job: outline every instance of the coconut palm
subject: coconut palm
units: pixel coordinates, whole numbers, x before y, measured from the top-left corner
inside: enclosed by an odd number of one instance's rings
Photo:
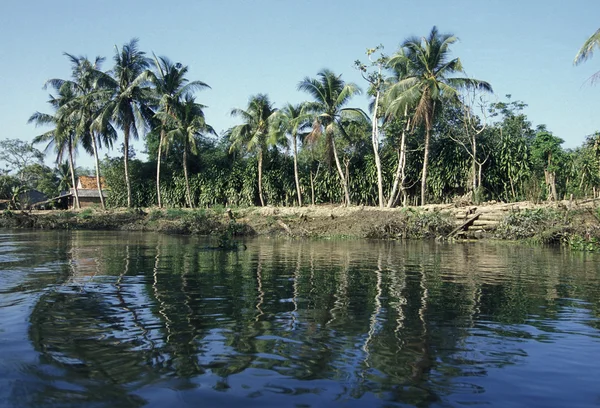
[[[594,48],[600,48],[600,29],[599,29],[587,39],[577,54],[574,60],[574,64],[578,65],[584,62],[593,56]],[[600,70],[589,79],[593,83],[600,78]]]
[[[167,57],[158,57],[154,56],[154,72],[150,75],[150,79],[154,86],[154,92],[159,101],[159,110],[172,117],[175,115],[176,105],[185,97],[200,89],[210,88],[206,83],[199,81],[194,81],[190,82],[185,76],[189,68],[178,63],[172,63]],[[156,178],[157,198],[158,206],[161,207],[160,176],[162,150],[168,130],[166,126],[167,122],[165,117],[161,122],[157,159],[157,171]]]
[[[33,143],[47,143],[46,151],[54,148],[56,155],[56,163],[62,162],[65,153],[67,153],[71,176],[71,182],[74,192],[74,205],[78,210],[80,207],[77,185],[75,179],[75,171],[74,158],[77,142],[75,129],[77,124],[68,116],[60,115],[60,108],[74,99],[76,96],[69,87],[62,87],[56,90],[59,96],[55,97],[51,95],[48,103],[54,108],[55,112],[53,115],[44,113],[36,112],[29,118],[28,123],[33,123],[37,126],[53,126],[54,128],[34,138]]]
[[[131,138],[137,139],[139,134],[139,128],[147,126],[154,114],[150,108],[151,90],[148,85],[151,74],[148,70],[150,63],[143,52],[138,49],[138,40],[134,38],[120,49],[115,46],[116,51],[114,57],[115,64],[112,73],[113,78],[109,85],[113,92],[112,100],[107,104],[103,114],[103,121],[109,120],[123,131],[123,146],[125,178],[127,191],[127,206],[131,207],[132,202],[131,187],[129,172],[129,147]]]
[[[203,110],[205,106],[196,102],[194,97],[190,94],[186,94],[183,100],[171,106],[169,113],[165,110],[158,112],[157,116],[165,125],[174,128],[166,134],[164,140],[166,146],[171,141],[180,141],[182,145],[182,158],[185,182],[186,184],[186,195],[187,205],[193,209],[193,202],[191,194],[188,171],[188,154],[191,153],[197,156],[197,138],[208,133],[215,135],[217,134],[210,125],[206,124],[205,117]]]
[[[298,165],[297,154],[298,156],[298,138],[301,132],[309,127],[312,115],[309,111],[311,107],[306,103],[293,105],[289,103],[275,113],[273,124],[276,132],[280,132],[281,136],[290,135],[293,146],[294,172],[298,201],[298,205],[302,207],[302,198],[299,180]]]
[[[97,56],[93,62],[84,57],[64,53],[71,60],[72,70],[71,80],[52,79],[47,82],[56,87],[68,87],[75,96],[71,101],[60,107],[61,115],[68,116],[76,125],[77,137],[86,151],[93,155],[95,165],[96,183],[102,208],[105,209],[105,204],[100,181],[99,150],[104,145],[111,147],[117,136],[116,129],[106,120],[102,120],[102,113],[112,94],[112,90],[108,87],[112,80],[108,75],[100,70],[100,66],[104,59]]]
[[[265,205],[262,186],[263,156],[269,146],[274,146],[279,142],[278,135],[271,123],[273,121],[276,110],[266,94],[258,94],[250,97],[246,110],[236,108],[231,111],[231,116],[240,118],[245,123],[235,126],[227,131],[227,136],[231,143],[230,151],[243,150],[256,154],[258,161],[258,189],[261,206]]]
[[[341,166],[336,147],[335,140],[336,136],[345,134],[345,131],[341,123],[343,114],[356,114],[364,116],[364,112],[354,108],[342,108],[350,99],[353,96],[361,93],[360,87],[353,83],[346,83],[341,79],[341,75],[337,75],[328,69],[324,69],[317,74],[318,78],[313,78],[305,77],[298,85],[299,90],[307,92],[313,97],[314,101],[311,107],[314,113],[313,128],[309,138],[313,140],[325,134],[326,141],[326,145],[334,157],[336,166],[340,180],[345,196],[345,204],[350,206],[350,200],[348,187],[348,183]]]
[[[421,205],[426,204],[426,184],[430,137],[436,112],[444,101],[457,102],[460,89],[471,88],[492,92],[491,85],[484,81],[468,78],[451,76],[457,73],[464,73],[460,58],[449,59],[450,52],[449,47],[458,40],[453,34],[440,34],[434,25],[427,38],[411,37],[405,40],[401,46],[403,51],[392,57],[390,61],[391,67],[396,64],[405,65],[408,69],[408,75],[390,88],[387,94],[388,113],[402,114],[408,104],[415,106],[413,118],[413,126],[423,123],[425,130],[423,161],[421,180]]]

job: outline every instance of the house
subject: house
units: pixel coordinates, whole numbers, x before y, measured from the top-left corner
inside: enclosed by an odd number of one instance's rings
[[[21,209],[29,208],[34,205],[48,200],[48,197],[43,193],[39,191],[34,189],[30,189],[19,194],[18,199]]]
[[[96,177],[90,176],[79,176],[77,184],[77,191],[81,208],[89,207],[101,204],[100,197],[97,186]],[[107,189],[104,178],[100,176],[100,182],[103,198],[106,199],[107,195],[106,191]],[[74,206],[74,189],[70,189],[70,194],[71,198],[69,204],[72,209]]]

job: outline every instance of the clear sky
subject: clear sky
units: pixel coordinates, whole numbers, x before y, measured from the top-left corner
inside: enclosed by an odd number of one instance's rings
[[[249,95],[267,92],[276,106],[309,98],[295,89],[304,76],[314,76],[321,68],[328,68],[366,89],[365,83],[353,67],[353,61],[365,58],[365,49],[382,43],[387,54],[393,53],[405,38],[412,35],[425,36],[435,24],[441,31],[456,34],[461,41],[452,47],[453,56],[460,56],[468,76],[489,81],[500,99],[507,94],[528,104],[526,113],[534,125],[544,124],[570,147],[579,146],[586,136],[600,129],[600,85],[594,87],[584,83],[600,66],[600,53],[581,66],[574,67],[572,61],[580,46],[600,25],[600,0],[449,0],[445,1],[365,0],[195,0],[162,1],[106,0],[101,1],[69,0],[3,0],[0,9],[0,139],[15,138],[30,141],[43,130],[25,123],[34,111],[51,112],[43,85],[48,78],[69,77],[70,67],[62,52],[93,57],[98,55],[107,57],[103,69],[111,68],[115,45],[120,46],[133,37],[140,38],[140,48],[149,53],[153,52],[189,66],[189,79],[206,81],[212,88],[198,93],[198,101],[207,105],[206,119],[219,133],[237,123],[228,115],[232,107],[245,107]],[[351,101],[351,105],[366,108],[366,96],[360,96]],[[81,152],[79,164],[89,166],[91,162]]]

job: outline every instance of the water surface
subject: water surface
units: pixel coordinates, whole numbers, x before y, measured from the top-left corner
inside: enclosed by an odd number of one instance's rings
[[[584,407],[600,405],[600,256],[548,248],[486,243],[445,244],[424,242],[311,241],[249,240],[245,251],[225,252],[208,249],[211,242],[197,238],[131,233],[1,231],[0,236],[0,407],[139,407],[143,406],[348,407],[454,407],[458,406],[541,407]]]

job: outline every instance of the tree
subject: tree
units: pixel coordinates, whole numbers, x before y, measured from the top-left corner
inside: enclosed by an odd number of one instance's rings
[[[306,103],[293,105],[289,103],[275,113],[274,122],[275,130],[281,132],[283,137],[287,133],[291,138],[293,146],[294,170],[295,183],[298,201],[298,205],[302,207],[302,198],[300,186],[298,167],[298,151],[297,146],[299,137],[301,132],[310,126],[310,121],[311,115],[308,111],[310,106]]]
[[[169,119],[164,116],[174,117],[173,129],[166,136],[165,140],[180,140],[182,144],[183,155],[182,159],[186,188],[186,199],[189,207],[193,209],[193,202],[191,194],[188,171],[188,151],[197,156],[198,152],[197,149],[196,138],[206,133],[216,134],[213,128],[206,124],[205,118],[203,110],[205,106],[195,102],[195,98],[190,94],[186,94],[183,101],[174,105],[168,114],[166,110],[159,112],[158,117],[162,120],[163,124],[167,124]]]
[[[15,170],[18,177],[21,182],[25,182],[24,178],[26,174],[22,171],[27,167],[35,163],[41,163],[43,159],[43,154],[30,143],[17,139],[5,139],[0,141],[0,161],[5,161],[8,172],[11,169]]]
[[[482,158],[479,143],[487,126],[487,103],[480,94],[479,96],[476,90],[471,90],[471,92],[466,92],[460,96],[460,106],[462,109],[462,129],[455,129],[457,132],[449,132],[448,135],[452,140],[462,146],[471,159],[471,191],[474,197],[479,190],[482,178],[483,166],[489,158],[489,152]],[[476,106],[481,113],[483,120],[474,112]]]
[[[157,167],[156,180],[157,198],[158,206],[162,208],[160,185],[160,175],[162,150],[163,146],[166,142],[165,138],[169,129],[167,128],[168,116],[175,118],[175,112],[184,97],[185,98],[196,90],[210,88],[206,83],[199,81],[190,82],[185,76],[188,71],[188,67],[178,63],[173,64],[167,57],[154,57],[154,65],[155,72],[151,73],[150,80],[153,83],[155,96],[158,98],[159,110],[165,113],[161,123],[157,157]],[[187,170],[186,172],[186,183],[187,181]]]
[[[381,115],[380,108],[380,98],[384,87],[385,81],[382,71],[387,65],[388,58],[382,54],[374,61],[372,55],[384,47],[380,45],[374,48],[368,49],[366,53],[372,67],[375,67],[375,71],[369,74],[367,66],[359,61],[355,61],[355,65],[361,73],[361,75],[370,85],[369,93],[374,96],[374,102],[372,116],[372,144],[377,171],[378,193],[378,200],[380,209],[384,207],[382,167],[379,152],[379,119]]]
[[[150,108],[151,90],[147,85],[150,78],[148,68],[150,64],[144,53],[138,49],[138,39],[134,38],[120,49],[116,45],[114,59],[115,65],[112,71],[113,78],[110,84],[113,94],[112,100],[107,104],[103,114],[103,119],[108,118],[123,131],[123,150],[125,179],[127,190],[127,206],[131,207],[132,202],[131,191],[131,184],[129,170],[129,145],[131,137],[138,138],[139,132],[139,127],[145,127],[150,121],[154,114]]]
[[[530,146],[534,136],[534,132],[527,117],[522,111],[528,105],[518,100],[511,101],[511,95],[506,95],[508,101],[494,103],[490,106],[490,117],[501,117],[500,121],[496,122],[491,130],[499,143],[490,159],[494,161],[499,174],[495,182],[503,185],[503,200],[517,200],[519,195],[519,187],[527,177],[530,172]]]
[[[574,60],[574,65],[579,65],[587,60],[592,57],[594,52],[595,48],[600,48],[600,29],[599,29],[587,39],[577,54]],[[600,71],[597,71],[590,79],[592,84],[596,82],[600,77]]]
[[[256,154],[258,159],[258,187],[261,206],[265,205],[262,186],[263,164],[263,156],[269,146],[275,146],[278,142],[277,135],[271,123],[276,111],[266,94],[258,94],[250,97],[247,110],[237,109],[231,110],[231,116],[241,118],[244,123],[227,130],[227,136],[231,143],[230,151],[241,150],[245,150]]]
[[[408,68],[408,76],[392,87],[388,93],[389,102],[388,107],[389,112],[398,113],[404,111],[407,104],[416,106],[413,118],[413,126],[423,123],[425,130],[424,148],[421,181],[421,205],[426,204],[427,170],[431,132],[436,111],[436,106],[446,101],[456,101],[460,89],[473,88],[492,92],[491,85],[484,81],[468,78],[452,77],[451,75],[464,72],[460,58],[449,59],[450,47],[458,38],[450,34],[440,34],[435,25],[427,38],[411,37],[405,40],[401,46],[404,52],[400,52],[391,58],[390,64],[405,64]]]
[[[335,142],[335,137],[344,135],[345,131],[341,123],[343,113],[365,116],[363,111],[353,108],[342,108],[352,96],[362,93],[355,83],[346,83],[341,79],[341,75],[336,75],[328,69],[324,69],[317,74],[318,78],[305,77],[298,85],[299,90],[309,93],[314,99],[311,109],[314,113],[313,129],[309,136],[313,140],[324,134],[326,139],[326,145],[333,155],[341,184],[345,197],[345,205],[350,205],[350,197],[348,187],[348,183],[341,166]]]
[[[388,96],[388,93],[394,89],[393,85],[407,78],[409,74],[409,67],[405,58],[395,58],[393,66],[388,59],[388,68],[392,71],[392,75],[388,76],[385,83],[384,95],[382,102],[385,108],[384,121],[384,126],[394,134],[391,139],[392,144],[396,147],[396,152],[398,159],[392,187],[387,205],[388,208],[395,206],[401,195],[403,207],[407,204],[406,180],[407,134],[411,128],[411,118],[409,114],[409,106],[408,102],[404,103],[404,111],[400,114],[400,107],[396,105],[396,112],[392,112],[387,108],[387,104],[394,100]],[[402,134],[399,141],[394,136],[398,133]],[[405,52],[400,49],[397,55]]]
[[[564,141],[546,130],[545,126],[539,126],[532,144],[532,153],[533,159],[537,162],[539,166],[543,168],[545,183],[547,187],[549,201],[557,201],[558,197],[556,187],[556,172],[558,159],[562,152],[562,150],[560,146]]]
[[[76,96],[71,100],[60,107],[60,115],[69,117],[76,125],[76,136],[86,151],[94,156],[96,184],[102,208],[106,208],[100,181],[99,150],[103,144],[112,147],[113,142],[117,137],[116,131],[106,118],[103,118],[102,112],[109,101],[112,93],[110,86],[112,79],[105,73],[100,70],[100,66],[104,59],[97,56],[93,62],[84,57],[65,53],[71,63],[72,71],[70,80],[52,79],[47,82],[57,88],[67,87]]]
[[[54,126],[54,128],[38,136],[34,139],[33,143],[47,143],[46,150],[50,150],[53,146],[56,153],[56,163],[61,163],[66,152],[67,153],[70,170],[74,194],[74,204],[75,208],[80,208],[77,185],[75,179],[75,169],[74,158],[76,151],[77,140],[75,131],[76,123],[67,115],[63,115],[59,108],[74,100],[75,96],[70,87],[61,87],[57,89],[58,97],[50,96],[49,104],[54,108],[55,114],[53,115],[37,112],[29,118],[28,123],[34,123],[38,126],[45,126],[49,125]]]

